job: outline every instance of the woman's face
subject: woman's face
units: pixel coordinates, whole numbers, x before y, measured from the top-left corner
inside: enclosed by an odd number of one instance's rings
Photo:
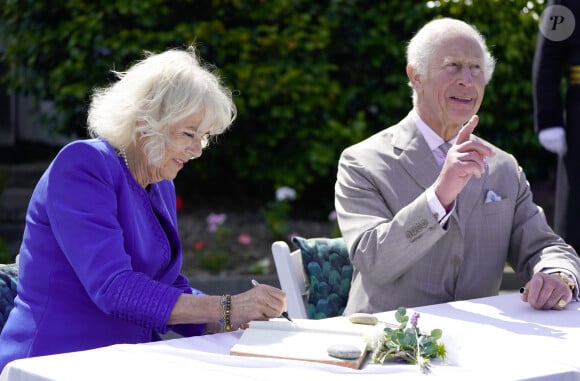
[[[195,113],[168,127],[169,139],[165,146],[165,155],[159,169],[158,175],[161,179],[174,180],[178,173],[188,161],[200,157],[209,137],[207,131],[201,131],[199,127],[202,121],[203,113]]]

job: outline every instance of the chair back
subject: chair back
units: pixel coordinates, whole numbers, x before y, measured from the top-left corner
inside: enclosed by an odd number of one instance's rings
[[[16,262],[12,264],[0,264],[0,332],[4,326],[9,314],[14,306],[14,298],[16,298],[18,278],[18,266]]]
[[[300,250],[291,251],[287,243],[283,241],[277,241],[272,244],[272,252],[279,281],[282,290],[286,292],[288,314],[293,318],[309,319],[306,308],[307,302],[308,288]]]
[[[291,252],[287,243],[283,241],[277,241],[271,246],[281,287],[287,294],[288,313],[292,316],[314,319],[322,319],[342,315],[347,303],[351,284],[353,270],[343,238],[305,238],[296,236],[291,240],[299,249]]]

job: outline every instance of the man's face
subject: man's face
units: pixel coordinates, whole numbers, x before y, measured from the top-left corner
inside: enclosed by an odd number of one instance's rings
[[[417,76],[418,82],[414,82],[417,93],[417,108],[422,119],[438,133],[450,127],[453,130],[459,127],[478,111],[484,96],[485,81],[483,69],[484,61],[483,53],[477,41],[472,38],[457,34],[453,34],[438,41],[437,45],[429,63],[426,77]]]

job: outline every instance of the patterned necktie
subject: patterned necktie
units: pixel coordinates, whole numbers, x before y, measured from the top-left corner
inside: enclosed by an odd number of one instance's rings
[[[439,147],[445,158],[446,156],[448,151],[452,145],[450,142],[445,142],[439,146]]]
[[[452,145],[450,142],[445,142],[438,147],[443,157],[440,160],[440,167],[442,167],[446,157],[448,151]]]

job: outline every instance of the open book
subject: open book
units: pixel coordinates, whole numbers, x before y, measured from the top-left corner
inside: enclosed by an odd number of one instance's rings
[[[230,350],[230,355],[280,358],[317,362],[348,367],[355,369],[360,368],[367,354],[367,343],[365,334],[375,327],[351,323],[347,318],[333,318],[320,320],[296,319],[292,322],[282,319],[274,319],[267,321],[252,321],[239,340]],[[361,353],[356,359],[344,359],[335,357],[328,354],[328,347],[336,345],[344,345],[358,349]]]

